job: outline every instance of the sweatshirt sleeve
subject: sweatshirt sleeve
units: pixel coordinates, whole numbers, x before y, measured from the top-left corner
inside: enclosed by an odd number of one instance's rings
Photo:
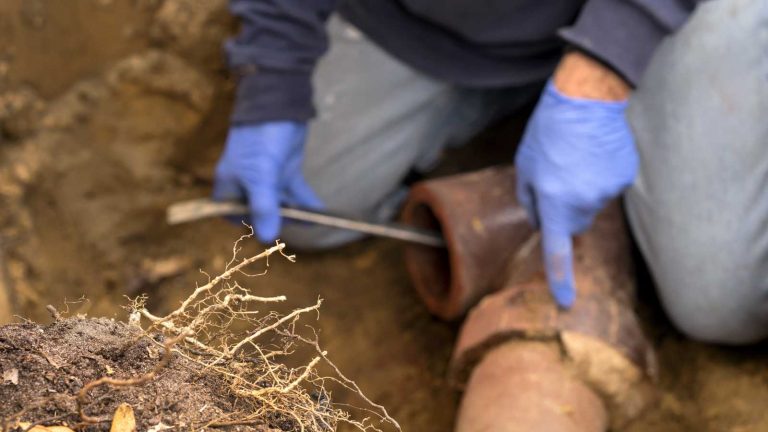
[[[336,0],[230,0],[230,11],[242,21],[239,34],[225,43],[225,50],[229,66],[233,73],[239,77],[234,108],[231,120],[233,124],[245,124],[276,120],[288,120],[305,121],[313,117],[311,76],[317,60],[327,50],[328,42],[325,26],[328,17],[335,8]]]
[[[611,67],[633,85],[638,82],[656,48],[663,38],[677,30],[686,20],[700,0],[588,0],[574,25],[560,30],[560,36],[569,44],[591,55]]]

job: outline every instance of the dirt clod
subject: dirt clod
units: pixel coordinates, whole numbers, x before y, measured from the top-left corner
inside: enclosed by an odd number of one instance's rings
[[[73,317],[57,321],[47,326],[28,323],[8,325],[0,328],[0,365],[5,380],[13,379],[15,385],[0,384],[0,417],[9,417],[28,409],[20,418],[25,421],[38,422],[53,418],[60,424],[76,425],[79,421],[73,398],[68,399],[86,383],[105,375],[111,369],[116,378],[128,378],[146,373],[154,368],[158,361],[148,351],[149,342],[139,329],[110,319]],[[198,427],[231,411],[235,399],[230,396],[225,382],[196,364],[179,356],[173,356],[166,368],[154,379],[141,386],[114,388],[103,386],[91,390],[86,411],[91,416],[105,416],[109,420],[121,404],[129,404],[133,409],[138,430],[147,430],[158,425],[158,416],[168,425]],[[88,426],[88,430],[110,430],[111,423],[107,421]],[[259,431],[266,430],[262,425],[241,425],[242,431]],[[45,357],[56,358],[56,367]]]

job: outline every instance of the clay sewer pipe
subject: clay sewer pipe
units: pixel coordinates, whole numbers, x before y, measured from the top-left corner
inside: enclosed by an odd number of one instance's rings
[[[458,318],[485,296],[469,314],[460,333],[451,364],[451,377],[465,390],[457,422],[456,432],[506,431],[604,431],[609,427],[620,430],[655,398],[656,359],[634,312],[634,283],[628,236],[619,204],[615,202],[599,215],[592,229],[575,240],[575,274],[579,295],[573,308],[566,311],[557,308],[548,292],[541,268],[538,250],[528,250],[533,235],[522,210],[514,201],[514,172],[508,166],[421,183],[414,188],[404,211],[405,222],[442,231],[448,245],[447,250],[411,247],[406,252],[407,265],[417,289],[431,311],[446,319]]]
[[[406,224],[442,232],[447,244],[445,249],[409,244],[405,250],[406,265],[416,289],[430,312],[445,320],[453,320],[461,317],[486,294],[500,288],[506,280],[511,256],[522,252],[520,262],[529,256],[524,247],[531,244],[534,232],[527,221],[525,211],[515,200],[514,170],[510,167],[497,167],[475,172],[420,182],[413,187],[404,207],[402,218]]]

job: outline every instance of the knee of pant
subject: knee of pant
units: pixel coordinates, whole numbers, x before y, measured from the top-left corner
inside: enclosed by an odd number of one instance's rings
[[[691,289],[687,295],[677,296],[662,295],[662,301],[665,309],[672,321],[681,332],[692,339],[703,342],[731,345],[743,345],[760,341],[768,336],[768,326],[765,287],[748,287],[732,290],[733,286],[732,284],[720,284],[707,294],[701,294],[706,291]],[[683,290],[687,287],[676,287]]]
[[[734,345],[756,342],[768,336],[768,269],[763,263],[762,253],[754,248],[746,247],[751,241],[748,236],[734,236],[731,231],[721,229],[705,230],[700,227],[677,224],[671,228],[668,224],[659,223],[654,228],[653,235],[645,235],[649,230],[636,229],[638,241],[649,266],[665,311],[678,329],[693,339],[705,342]]]

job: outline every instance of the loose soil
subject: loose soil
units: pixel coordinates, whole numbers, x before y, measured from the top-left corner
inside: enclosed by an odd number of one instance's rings
[[[77,404],[73,398],[61,398],[74,395],[87,383],[105,376],[122,379],[140,376],[154,369],[163,354],[162,348],[148,338],[137,328],[107,318],[93,319],[74,317],[54,322],[46,326],[30,323],[16,324],[0,327],[0,368],[14,377],[0,384],[0,418],[9,417],[26,409],[23,420],[48,424],[66,424],[72,427],[80,422]],[[90,393],[84,412],[90,416],[111,418],[118,405],[128,403],[133,409],[138,430],[146,431],[153,427],[161,430],[164,425],[172,425],[182,429],[196,430],[213,420],[225,418],[227,412],[232,412],[236,399],[229,395],[227,382],[196,364],[179,356],[174,356],[158,376],[143,385],[113,388],[106,386],[95,387]],[[294,430],[293,424],[277,415],[271,423],[278,430]],[[229,430],[256,431],[273,430],[264,425],[235,426]],[[110,430],[110,421],[106,421],[84,428],[88,430]],[[39,404],[41,408],[29,409]]]
[[[8,0],[0,2],[0,308],[2,322],[20,321],[3,310],[44,323],[51,321],[43,306],[50,303],[73,312],[124,319],[124,296],[150,295],[150,308],[157,313],[170,311],[205,277],[197,272],[199,268],[213,274],[222,270],[230,255],[232,241],[242,234],[241,228],[216,220],[169,228],[162,220],[165,207],[175,201],[209,194],[213,167],[225,136],[233,89],[220,60],[220,40],[235,27],[226,12],[226,0],[71,0],[65,8],[56,1]],[[386,406],[406,431],[449,432],[459,397],[444,378],[458,324],[441,322],[430,317],[412,290],[404,270],[399,245],[385,240],[369,240],[324,254],[299,254],[297,264],[274,261],[267,276],[253,281],[252,290],[260,295],[286,294],[289,299],[282,313],[323,296],[322,318],[317,324],[322,342],[332,360],[375,401]],[[630,432],[725,431],[768,431],[768,352],[765,345],[744,349],[712,347],[685,340],[665,320],[649,283],[640,285],[644,318],[660,357],[660,403],[629,428]],[[512,159],[510,147],[524,118],[517,118],[509,128],[503,127],[476,139],[470,151],[460,150],[438,172],[442,174]],[[61,392],[77,383],[59,375],[50,383],[45,373],[64,374],[24,346],[14,351],[43,374],[20,368],[20,386],[27,378]],[[82,382],[104,372],[99,362],[133,371],[145,366],[87,351],[100,360],[80,359],[71,373]],[[22,324],[2,340],[27,337],[45,347],[34,325]],[[0,383],[2,399],[20,401],[14,384]],[[147,405],[141,419],[154,419],[158,412]],[[62,323],[40,329],[65,334]],[[352,399],[340,392],[334,400],[345,403]],[[252,241],[245,253],[264,249]],[[157,402],[159,407],[173,402],[172,398]],[[98,325],[115,328],[108,320]]]

